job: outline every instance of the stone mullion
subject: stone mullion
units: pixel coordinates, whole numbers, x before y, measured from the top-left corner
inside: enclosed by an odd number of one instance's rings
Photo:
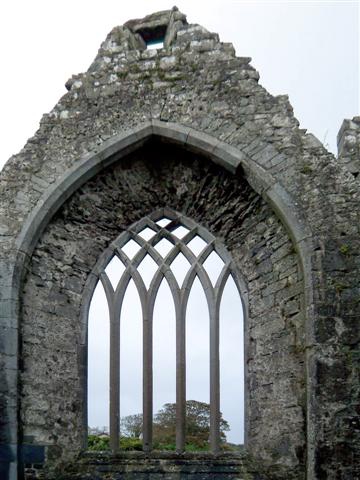
[[[153,278],[148,291],[146,289],[141,279],[139,292],[143,310],[143,451],[152,451],[153,413],[153,314],[155,301],[163,275],[166,276],[173,294],[176,310],[178,312],[177,287],[176,281],[169,267],[163,263],[163,259],[156,250],[152,247],[151,243],[137,236],[137,241],[142,245],[142,249],[153,258],[159,267]],[[137,271],[134,269],[134,276],[141,278]],[[135,267],[139,266],[137,261]],[[141,255],[138,253],[135,258]]]
[[[213,453],[219,453],[221,441],[221,436],[220,389],[220,305],[223,292],[230,273],[230,261],[223,268],[220,274],[213,291],[214,297],[213,307],[210,312],[210,446]]]
[[[170,288],[174,301],[176,316],[176,448],[178,452],[183,452],[185,444],[185,411],[186,399],[185,354],[185,310],[182,304],[179,286],[168,262],[172,263],[173,257],[171,254],[166,257],[165,262],[162,258],[153,248],[149,248],[149,253],[159,265],[159,269],[155,274],[150,286],[148,295],[149,301],[149,317],[153,320],[153,311],[157,293],[162,280],[165,277]],[[177,256],[180,247],[174,245],[174,252]]]
[[[186,308],[191,288],[194,280],[197,275],[204,290],[208,305],[210,321],[209,323],[210,333],[210,442],[211,450],[215,453],[219,450],[220,436],[220,432],[219,428],[220,422],[220,392],[219,369],[219,316],[215,301],[215,291],[212,285],[209,277],[202,264],[214,247],[211,245],[205,248],[198,259],[199,263],[196,262],[196,258],[193,254],[187,247],[182,245],[181,251],[188,257],[192,258],[194,262],[185,278],[182,289],[182,295],[181,303],[184,314],[184,353],[185,351],[185,326]]]
[[[126,270],[122,276],[115,293],[114,310],[114,325],[117,325],[118,330],[113,329],[116,337],[113,341],[114,352],[117,354],[118,362],[111,355],[110,366],[110,374],[112,381],[111,385],[115,392],[113,395],[114,401],[113,408],[110,396],[110,408],[111,414],[110,424],[113,423],[114,434],[112,443],[111,430],[110,433],[111,450],[116,451],[119,449],[119,429],[120,407],[120,325],[121,309],[126,290],[130,279],[132,278],[138,291],[142,307],[143,323],[143,440],[144,450],[151,450],[152,438],[152,320],[149,308],[149,300],[146,288],[142,279],[136,268],[140,258],[144,258],[146,251],[141,251],[131,260],[126,256],[122,250],[118,247],[117,254],[120,259],[126,266]],[[110,353],[112,349],[112,336],[111,334],[110,345]],[[117,424],[114,415],[119,419]],[[112,362],[114,366],[114,370],[112,372]],[[118,392],[118,399],[114,398]],[[116,338],[119,340],[117,345]],[[115,428],[117,433],[116,438]]]
[[[113,452],[117,452],[119,449],[120,413],[120,322],[115,317],[113,309],[110,309],[110,409],[110,447]]]
[[[187,275],[184,281],[183,287],[179,290],[180,294],[180,299],[179,306],[176,310],[176,451],[183,452],[185,448],[186,434],[186,308],[189,294],[194,276],[192,275]],[[191,250],[185,244],[182,239],[179,243],[179,249],[185,256],[192,266],[196,263],[196,258]],[[184,238],[193,237],[196,233],[191,230]],[[194,225],[187,225],[188,228],[194,228]]]
[[[111,449],[114,453],[118,451],[119,447],[120,412],[120,320],[116,314],[117,309],[115,305],[115,300],[114,291],[110,282],[105,272],[103,272],[100,277],[102,282],[108,303],[110,324],[110,331],[109,374],[109,396],[110,400],[109,405],[110,446]]]
[[[184,451],[186,438],[186,310],[189,296],[196,273],[196,262],[190,268],[183,282],[183,286],[180,290],[180,309],[176,316],[176,375],[176,448],[178,452]],[[193,260],[194,255],[184,244],[180,244],[180,249],[188,259]]]
[[[176,450],[179,452],[183,452],[185,447],[186,412],[186,331],[186,308],[183,301],[176,313]]]
[[[110,404],[109,408],[110,420],[110,449],[115,453],[119,450],[120,446],[120,338],[121,334],[120,323],[120,317],[123,300],[130,280],[132,276],[131,265],[129,264],[120,281],[115,292],[111,298],[111,303],[109,300],[108,291],[112,290],[111,283],[104,272],[101,276],[109,305],[110,327]],[[106,283],[103,282],[105,277]]]
[[[220,448],[220,375],[219,342],[219,311],[217,299],[219,296],[219,289],[212,286],[209,276],[203,266],[203,263],[214,249],[214,244],[212,243],[205,248],[196,260],[198,262],[193,266],[198,276],[204,290],[208,305],[209,313],[209,320],[210,340],[209,344],[210,356],[210,448],[213,453],[217,453]],[[224,268],[221,277],[223,280],[225,277],[225,270]]]
[[[153,409],[153,316],[152,311],[150,311],[148,298],[146,298],[143,313],[143,451],[151,451],[152,447],[152,431]]]
[[[152,345],[153,341],[152,328],[152,310],[150,307],[150,298],[147,290],[141,276],[136,268],[138,264],[136,263],[129,266],[132,278],[138,291],[139,296],[142,308],[143,324],[143,451],[150,451],[152,448],[152,428],[153,406],[153,380]],[[138,262],[139,254],[137,254],[133,260],[134,262]]]
[[[134,270],[129,259],[118,246],[115,252],[118,258],[126,265],[126,269],[122,276],[112,297],[111,304],[109,300],[108,291],[113,291],[111,283],[104,271],[101,275],[101,279],[103,283],[109,305],[110,327],[110,402],[109,407],[110,423],[110,448],[114,454],[120,449],[120,339],[121,331],[120,327],[122,303],[129,283],[133,276]],[[134,281],[137,286],[136,278],[134,278]]]
[[[220,449],[220,377],[219,332],[219,313],[217,309],[211,309],[210,312],[210,448],[213,453],[218,453]]]

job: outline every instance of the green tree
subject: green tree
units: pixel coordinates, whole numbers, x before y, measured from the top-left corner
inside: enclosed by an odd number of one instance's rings
[[[193,400],[186,401],[186,443],[200,449],[207,448],[209,440],[210,428],[210,405],[206,403]],[[154,437],[155,445],[161,445],[174,443],[176,430],[176,404],[170,403],[166,403],[162,408],[154,417]],[[220,413],[220,433],[222,442],[226,442],[226,436],[225,432],[230,429],[228,422],[224,419]]]
[[[187,400],[186,405],[186,448],[193,450],[207,450],[209,445],[210,425],[210,405],[206,403],[193,400]],[[153,433],[154,447],[158,449],[168,449],[175,450],[176,424],[176,403],[166,403],[158,412],[154,417],[153,426]],[[133,439],[140,439],[142,434],[143,417],[141,413],[121,418],[120,426],[122,436],[128,437],[128,440]],[[226,441],[226,433],[229,429],[229,423],[224,419],[220,413],[220,430],[221,440],[225,445]]]
[[[142,435],[143,415],[141,414],[136,414],[127,416],[121,418],[120,423],[120,428],[121,434],[125,436],[139,439]]]

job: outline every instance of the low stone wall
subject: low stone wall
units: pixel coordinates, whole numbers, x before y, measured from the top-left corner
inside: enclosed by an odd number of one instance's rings
[[[224,454],[217,456],[205,453],[190,453],[178,454],[171,452],[152,453],[150,457],[142,452],[124,452],[115,456],[109,452],[86,452],[75,462],[63,468],[62,471],[51,472],[37,468],[36,464],[26,469],[25,480],[106,480],[183,480],[266,480],[271,478],[259,472],[258,467],[247,454]]]

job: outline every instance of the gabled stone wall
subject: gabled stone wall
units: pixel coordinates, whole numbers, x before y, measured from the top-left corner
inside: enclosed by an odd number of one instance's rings
[[[188,25],[184,15],[173,9],[113,29],[87,72],[72,77],[66,84],[68,91],[50,113],[43,116],[39,129],[20,153],[9,160],[0,175],[0,283],[1,287],[0,402],[0,465],[4,478],[16,479],[18,461],[44,460],[49,464],[66,451],[71,435],[79,448],[83,387],[79,382],[79,345],[74,343],[81,327],[76,322],[85,277],[99,253],[128,223],[146,213],[145,209],[169,201],[224,240],[249,282],[248,394],[249,448],[264,464],[288,478],[355,478],[359,473],[359,280],[359,180],[341,163],[356,165],[358,134],[350,149],[340,133],[340,156],[337,161],[316,138],[299,128],[287,96],[272,97],[258,82],[259,76],[248,58],[236,57],[232,45],[220,42],[218,36],[197,25]],[[164,180],[158,185],[158,170],[151,170],[145,146],[136,155],[135,149],[154,137],[177,145],[185,154],[171,153],[172,169],[161,156],[154,160]],[[113,219],[96,186],[98,182],[111,193],[119,213]],[[91,228],[101,229],[101,215],[110,215],[109,232],[92,240]],[[145,43],[164,36],[164,49],[148,50]],[[104,208],[94,218],[92,195]],[[68,399],[58,393],[68,391],[69,382],[76,385]],[[146,180],[152,185],[149,196],[143,192]],[[274,381],[265,386],[263,379],[270,373]],[[80,238],[87,238],[84,249],[80,249]],[[210,181],[199,190],[203,176]],[[345,125],[355,131],[355,120]],[[67,427],[77,430],[66,435]]]

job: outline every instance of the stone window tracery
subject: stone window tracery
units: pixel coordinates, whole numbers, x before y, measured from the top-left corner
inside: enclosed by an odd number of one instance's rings
[[[98,262],[93,273],[99,278],[104,289],[109,310],[110,388],[109,406],[110,416],[110,446],[113,451],[118,451],[120,424],[120,326],[124,299],[129,285],[133,282],[139,295],[142,313],[143,365],[142,401],[143,405],[143,449],[149,452],[152,448],[153,397],[153,326],[154,306],[161,283],[165,279],[170,289],[175,306],[176,354],[176,451],[183,451],[185,446],[186,401],[186,313],[189,296],[195,280],[199,280],[205,293],[208,309],[209,321],[210,417],[210,448],[215,454],[220,448],[220,337],[219,330],[220,302],[227,281],[231,276],[240,294],[240,280],[231,256],[218,240],[205,229],[188,218],[169,209],[165,208],[145,217],[122,233],[104,253]]]

